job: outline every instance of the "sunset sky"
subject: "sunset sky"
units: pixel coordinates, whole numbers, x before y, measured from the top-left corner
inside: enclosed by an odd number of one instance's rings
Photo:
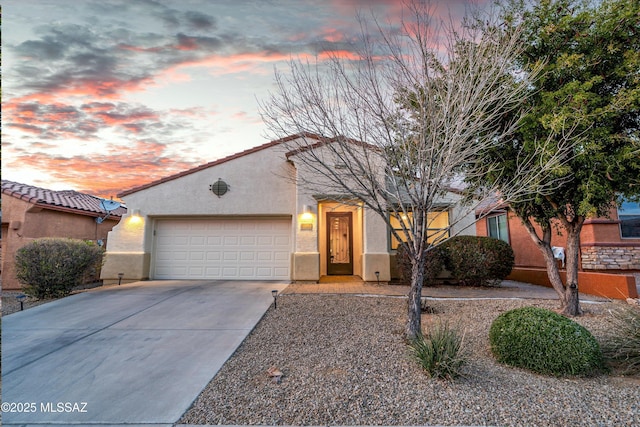
[[[95,0],[19,0],[2,4],[2,178],[56,190],[73,189],[105,197],[114,196],[121,191],[268,142],[257,106],[274,87],[274,67],[284,71],[291,56],[316,60],[334,52],[348,57],[356,50],[359,30],[354,17],[359,9],[399,23],[402,2],[391,0]],[[469,0],[439,1],[437,14],[461,16]]]

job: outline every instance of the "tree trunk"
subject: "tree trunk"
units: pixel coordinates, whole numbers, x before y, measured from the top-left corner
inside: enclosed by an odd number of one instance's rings
[[[559,273],[558,267],[551,248],[551,232],[552,228],[550,223],[540,224],[543,232],[542,237],[539,237],[531,221],[528,218],[523,220],[523,224],[527,230],[534,242],[541,251],[545,260],[548,277],[553,288],[558,295],[561,302],[561,307],[564,307],[565,289],[564,284]]]
[[[566,315],[573,316],[583,315],[579,302],[578,279],[579,264],[580,262],[580,233],[583,221],[579,218],[575,218],[571,223],[565,224],[565,229],[567,233],[567,246],[565,251],[566,273],[566,287],[563,300],[562,313]]]
[[[421,293],[423,284],[424,272],[424,256],[417,255],[412,258],[411,288],[408,297],[408,319],[406,327],[406,336],[408,340],[414,340],[422,333],[421,326]]]
[[[545,224],[541,224],[543,234],[541,238],[537,233],[529,219],[523,220],[523,224],[538,247],[541,251],[545,260],[548,278],[553,288],[558,295],[560,302],[560,308],[562,313],[566,315],[573,316],[581,315],[583,313],[579,303],[578,284],[578,272],[580,241],[580,233],[583,222],[583,218],[575,218],[573,222],[563,221],[564,227],[567,234],[567,247],[565,251],[565,261],[567,276],[567,286],[563,283],[560,273],[557,260],[554,258],[551,243],[551,233],[552,227],[550,223]]]
[[[552,286],[558,295],[560,301],[560,305],[563,310],[566,305],[566,289],[561,277],[556,259],[555,259],[549,242],[542,242],[538,245],[542,252],[546,263],[547,275]]]

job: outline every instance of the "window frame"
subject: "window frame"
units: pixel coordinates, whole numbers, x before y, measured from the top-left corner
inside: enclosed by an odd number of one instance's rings
[[[508,212],[504,211],[502,212],[498,212],[489,216],[487,216],[486,221],[487,236],[493,238],[504,241],[508,244],[510,244],[510,234],[508,218]],[[495,219],[496,221],[498,234],[500,234],[499,219],[497,218],[504,217],[505,221],[506,235],[504,239],[500,236],[496,237],[491,235],[491,229],[490,220]]]
[[[640,234],[633,236],[623,236],[623,222],[624,220],[620,217],[638,217],[640,220],[640,202],[636,202],[626,198],[620,198],[620,205],[616,206],[618,221],[619,231],[621,239],[640,239]],[[625,214],[622,205],[626,204],[634,204],[638,207],[632,209],[637,212],[639,213]]]
[[[442,213],[446,212],[447,216],[446,220],[448,224],[443,228],[427,228],[427,233],[441,231],[446,230],[439,239],[447,239],[450,235],[451,221],[451,213],[449,207],[442,207],[444,208],[439,208],[429,211],[428,215],[433,212]],[[392,218],[397,215],[393,215],[397,212],[389,211],[388,238],[388,248],[391,253],[395,253],[399,246],[403,242],[399,241],[394,249],[393,244],[394,240],[397,240],[393,234],[393,230],[398,231],[403,234],[402,227],[392,227]],[[411,215],[413,211],[408,210],[407,213]],[[401,220],[397,218],[398,222]]]

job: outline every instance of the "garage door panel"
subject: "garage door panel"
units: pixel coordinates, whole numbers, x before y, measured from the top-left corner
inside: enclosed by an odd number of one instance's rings
[[[187,245],[189,242],[189,240],[187,236],[181,235],[176,235],[174,236],[170,236],[173,237],[169,240],[171,241],[176,245]]]
[[[200,267],[192,266],[188,269],[190,277],[204,277],[204,267]]]
[[[239,244],[244,246],[246,245],[251,246],[255,246],[256,242],[256,237],[254,236],[242,236],[241,235]]]
[[[279,276],[288,275],[289,269],[284,267],[275,267],[277,268],[273,268],[273,275],[275,276]]]
[[[278,246],[283,246],[288,244],[289,240],[288,236],[276,236],[274,242],[275,245]]]
[[[256,252],[257,260],[260,261],[271,261],[273,258],[273,253],[269,252],[260,251]]]
[[[264,246],[269,246],[273,245],[274,241],[274,238],[271,236],[258,236],[257,239],[257,245]]]
[[[191,236],[189,240],[190,245],[198,245],[202,246],[205,245],[205,237],[203,236]]]
[[[223,245],[226,246],[233,246],[238,245],[239,238],[236,236],[225,236],[223,239]]]
[[[241,252],[240,255],[240,260],[243,261],[254,261],[255,259],[255,254],[254,252],[250,252],[246,251],[248,252]]]
[[[274,255],[274,260],[277,261],[288,261],[290,257],[289,253],[287,252],[275,252]]]
[[[172,258],[179,261],[185,261],[188,259],[189,253],[186,251],[174,251],[172,254]]]
[[[156,223],[156,234],[153,277],[157,279],[195,279],[286,280],[290,278],[291,228],[291,221],[283,219],[203,219],[161,220]]]
[[[255,276],[255,269],[252,267],[243,267],[239,268],[239,275],[242,277],[251,277]]]
[[[245,231],[256,231],[258,228],[257,224],[255,222],[245,221],[243,222],[241,222],[240,225],[239,229]]]
[[[207,245],[210,246],[217,246],[222,244],[222,237],[220,236],[207,236]]]
[[[219,267],[206,267],[205,270],[205,277],[220,277],[221,275],[222,269]]]

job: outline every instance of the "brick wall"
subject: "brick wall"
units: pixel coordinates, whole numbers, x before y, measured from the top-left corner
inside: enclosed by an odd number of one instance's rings
[[[591,246],[585,247],[584,245],[581,249],[582,267],[585,270],[640,270],[640,247]]]

